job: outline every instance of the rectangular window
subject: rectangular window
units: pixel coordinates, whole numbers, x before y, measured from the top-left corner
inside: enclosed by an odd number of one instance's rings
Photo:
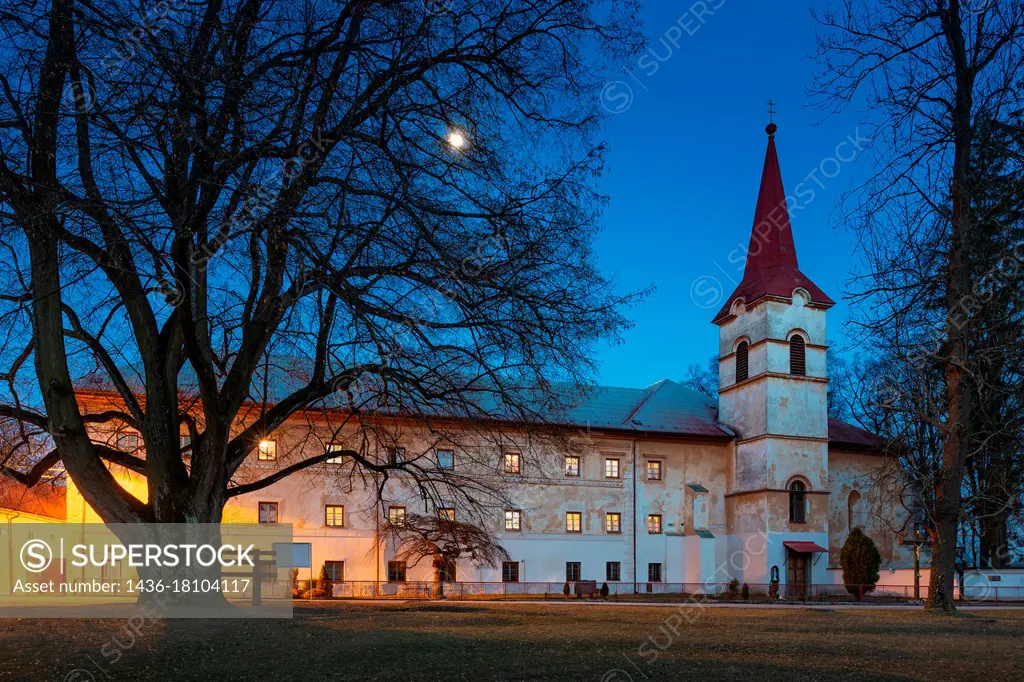
[[[132,431],[122,431],[117,433],[116,438],[116,445],[117,449],[126,452],[136,452],[139,448],[140,444],[139,433]]]
[[[275,524],[278,522],[278,518],[279,504],[276,502],[259,502],[258,523]]]
[[[325,525],[331,527],[344,527],[344,505],[326,505],[325,510]]]
[[[618,479],[620,476],[620,459],[608,458],[605,461],[605,477],[611,479]]]
[[[521,531],[521,522],[522,514],[521,510],[505,510],[505,531]]]
[[[650,514],[648,517],[648,532],[651,534],[660,534],[662,531],[662,516],[659,514]]]
[[[327,579],[333,581],[344,581],[344,561],[325,561],[325,567]]]
[[[578,477],[580,474],[580,456],[565,456],[565,475],[571,477]]]
[[[439,469],[446,470],[454,470],[454,450],[440,449],[435,452]]]
[[[519,569],[520,567],[519,562],[508,561],[510,562],[503,562],[502,567],[502,582],[519,582]]]
[[[188,457],[192,455],[191,438],[189,435],[180,435],[179,440],[179,448],[182,452],[182,456]]]
[[[661,461],[655,460],[648,460],[646,464],[647,479],[651,481],[658,481],[662,480],[662,465]]]
[[[457,566],[455,561],[448,560],[442,562],[441,566],[437,569],[438,573],[438,577],[441,582],[457,582]]]
[[[438,518],[442,520],[450,521],[454,522],[456,519],[456,513],[455,509],[450,507],[444,508],[438,508]]]
[[[394,525],[400,525],[404,523],[406,519],[406,508],[403,506],[391,506],[388,510],[388,522]]]
[[[577,533],[581,532],[581,518],[582,516],[580,512],[566,512],[566,531],[572,533]]]
[[[404,463],[406,460],[406,456],[405,448],[401,447],[392,447],[387,449],[388,463],[392,465],[396,465]]]
[[[101,580],[110,581],[116,581],[122,578],[122,561],[114,561],[112,566],[111,564],[105,562],[101,567]]]
[[[341,465],[344,461],[344,456],[337,456],[326,459],[326,464]],[[326,447],[327,452],[336,452],[342,450],[342,445],[338,444],[328,444],[327,449]]]
[[[504,473],[509,474],[520,474],[521,470],[521,459],[519,453],[505,453],[503,459],[504,469]]]
[[[621,563],[616,561],[617,562],[606,562],[606,581],[621,581]]]
[[[387,568],[387,578],[388,582],[406,582],[406,561],[389,561]]]
[[[606,532],[611,533],[621,533],[621,515],[617,512],[608,512],[606,515]]]
[[[579,581],[581,574],[581,562],[566,562],[566,582],[572,582]]]
[[[648,563],[648,582],[662,582],[662,563]]]
[[[263,461],[276,461],[277,457],[277,444],[275,440],[262,440],[258,445],[258,460]]]

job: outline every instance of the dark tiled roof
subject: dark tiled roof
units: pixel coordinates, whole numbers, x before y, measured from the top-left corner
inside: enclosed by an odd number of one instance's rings
[[[829,418],[828,424],[830,445],[839,449],[848,448],[858,450],[883,450],[888,444],[887,440],[864,429],[847,423],[837,419]]]
[[[536,402],[533,411],[552,422],[587,429],[628,431],[639,434],[655,434],[728,440],[734,435],[718,425],[717,418],[717,401],[674,381],[665,379],[642,389],[599,386],[593,387],[580,397],[567,397],[559,401],[562,405],[548,405]],[[308,361],[300,358],[278,358],[269,369],[269,380],[264,383],[260,377],[252,392],[253,399],[276,403],[303,385],[308,379]],[[837,420],[829,419],[829,436],[832,442],[860,450],[884,447],[886,441],[864,430]],[[480,409],[479,418],[501,420],[509,413],[505,406],[496,402],[491,394],[480,392],[476,401]],[[347,408],[347,396],[339,391],[324,401],[326,407],[340,409]],[[123,368],[123,372],[134,390],[142,390],[141,375],[130,368]],[[422,413],[435,416],[458,417],[467,415],[446,414],[442,405],[426,406]],[[79,383],[81,388],[108,391],[113,389],[105,383],[85,380]],[[187,367],[178,381],[184,388],[191,384]]]

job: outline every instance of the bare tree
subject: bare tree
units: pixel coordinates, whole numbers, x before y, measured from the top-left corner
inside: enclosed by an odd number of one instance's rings
[[[975,370],[969,346],[970,316],[980,302],[971,279],[978,219],[971,210],[978,190],[969,170],[981,121],[1004,121],[1018,107],[1022,69],[1021,33],[1024,28],[1024,7],[1013,1],[918,0],[866,2],[847,0],[817,16],[820,25],[819,52],[822,70],[814,89],[822,106],[836,110],[862,100],[882,118],[876,122],[875,139],[880,171],[863,190],[850,217],[859,232],[867,270],[854,284],[855,300],[860,303],[862,329],[876,342],[898,349],[898,356],[925,372],[940,367],[944,392],[941,403],[917,414],[919,423],[938,430],[942,455],[934,462],[933,495],[928,509],[934,547],[928,606],[953,611],[953,580],[964,471],[971,450],[967,432],[971,420]]]
[[[680,383],[689,388],[710,398],[717,399],[719,388],[719,361],[717,356],[711,356],[704,368],[693,362],[687,369],[686,374]]]
[[[140,17],[134,2],[54,0],[45,5],[4,1],[0,13],[5,49],[0,57],[0,242],[6,266],[0,274],[0,328],[5,382],[0,417],[53,448],[3,463],[3,473],[29,484],[61,463],[91,506],[108,522],[218,522],[226,501],[328,461],[348,461],[347,474],[381,483],[399,473],[412,477],[423,494],[481,504],[466,480],[417,456],[397,461],[384,455],[398,425],[415,419],[441,443],[462,438],[450,419],[492,424],[487,434],[529,431],[539,438],[587,384],[595,340],[616,336],[626,323],[621,312],[634,298],[618,296],[594,266],[590,246],[604,201],[590,183],[602,167],[598,89],[601,70],[638,50],[633,2],[615,2],[606,15],[584,0],[479,2],[234,0],[159,4]],[[328,415],[334,430],[356,429],[345,448],[304,454],[271,474],[240,479],[241,467],[260,441],[287,421],[312,412]],[[93,437],[95,428],[136,428],[144,441],[144,457]],[[143,503],[122,489],[107,467],[114,461],[146,476],[149,498]],[[83,387],[115,392],[109,403],[82,401]],[[465,454],[494,466],[493,453],[466,445]]]
[[[459,559],[464,559],[478,566],[497,567],[510,558],[508,553],[481,524],[458,522],[453,516],[407,514],[402,520],[383,524],[378,531],[377,543],[392,545],[397,548],[394,559],[415,566],[424,560],[430,560],[434,573],[434,595],[438,598],[444,597],[443,584],[446,573],[450,575]]]

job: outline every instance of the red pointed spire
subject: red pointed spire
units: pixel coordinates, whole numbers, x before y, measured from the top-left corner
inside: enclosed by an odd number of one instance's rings
[[[739,297],[748,305],[765,296],[790,298],[795,288],[802,287],[808,291],[812,302],[828,306],[835,305],[831,299],[799,271],[795,246],[791,228],[786,195],[781,175],[775,141],[776,125],[772,122],[767,126],[768,142],[743,279],[713,321],[717,323],[729,315],[732,304]]]

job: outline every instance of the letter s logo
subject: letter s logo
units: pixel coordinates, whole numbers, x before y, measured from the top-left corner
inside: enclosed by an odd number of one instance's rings
[[[49,546],[45,541],[37,539],[33,539],[26,542],[22,547],[20,554],[20,559],[23,566],[27,571],[34,573],[39,573],[47,569],[50,565],[52,561],[52,552]]]

